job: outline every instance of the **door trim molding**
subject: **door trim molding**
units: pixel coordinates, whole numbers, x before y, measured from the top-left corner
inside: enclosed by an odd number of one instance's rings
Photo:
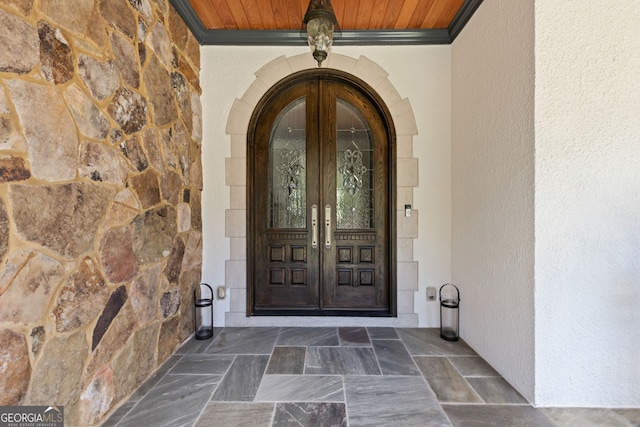
[[[246,311],[247,316],[281,315],[354,316],[374,317],[378,316],[397,317],[397,277],[396,266],[397,262],[396,249],[397,234],[396,229],[396,132],[392,116],[385,103],[372,87],[361,79],[347,72],[331,68],[320,68],[316,67],[299,71],[288,76],[277,82],[261,97],[254,110],[248,126],[247,137],[247,210],[246,214],[247,228],[247,266]],[[279,310],[261,310],[255,308],[254,282],[255,280],[253,264],[256,260],[255,236],[251,232],[255,226],[254,220],[259,218],[252,213],[250,204],[254,197],[254,189],[249,183],[255,180],[254,173],[256,169],[254,162],[256,158],[255,148],[252,142],[260,124],[259,119],[265,115],[273,103],[281,98],[283,92],[293,86],[318,81],[334,82],[349,88],[348,91],[356,91],[366,97],[376,110],[384,125],[386,136],[388,181],[388,193],[386,214],[388,229],[388,237],[386,264],[388,268],[389,285],[388,296],[388,309],[382,310],[378,308],[362,309],[309,309],[297,310],[290,308]]]
[[[355,76],[367,84],[387,107],[395,128],[398,176],[391,182],[400,201],[393,201],[396,227],[397,260],[394,264],[396,281],[397,317],[377,318],[347,318],[339,317],[317,318],[265,316],[261,317],[247,317],[246,246],[247,242],[246,201],[247,136],[252,115],[260,100],[273,85],[291,75],[307,69],[318,69],[310,54],[303,54],[290,57],[281,56],[267,64],[255,73],[256,78],[241,98],[235,100],[228,117],[226,132],[230,139],[231,157],[226,159],[226,183],[231,195],[231,204],[225,215],[225,236],[230,240],[230,256],[225,265],[225,282],[229,289],[230,307],[225,315],[225,325],[230,326],[246,326],[331,325],[340,326],[344,325],[418,327],[418,316],[414,311],[413,299],[418,287],[418,263],[413,259],[412,242],[418,235],[418,214],[406,218],[398,214],[406,203],[413,203],[413,190],[418,184],[418,159],[413,157],[413,136],[417,134],[417,128],[411,104],[407,98],[402,98],[389,80],[389,74],[376,63],[363,56],[358,59],[333,53],[329,56],[328,67]]]

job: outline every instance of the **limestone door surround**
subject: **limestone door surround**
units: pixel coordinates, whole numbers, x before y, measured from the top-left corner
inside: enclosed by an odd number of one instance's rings
[[[415,117],[409,100],[401,97],[388,78],[389,74],[380,66],[364,56],[357,58],[331,53],[327,62],[327,67],[349,73],[361,79],[372,87],[380,96],[390,111],[396,129],[397,171],[396,183],[397,205],[397,318],[317,317],[246,317],[246,267],[246,258],[246,171],[247,158],[246,151],[248,124],[255,108],[261,98],[275,83],[293,73],[317,66],[310,54],[306,53],[290,57],[281,56],[268,63],[255,73],[256,78],[240,99],[236,99],[232,107],[227,121],[226,132],[230,139],[231,157],[225,159],[225,179],[230,191],[230,208],[225,213],[225,237],[230,239],[230,257],[225,264],[225,282],[229,291],[230,309],[225,315],[225,326],[383,326],[418,327],[418,317],[414,308],[414,294],[418,289],[418,265],[413,256],[413,240],[418,237],[418,210],[414,210],[412,216],[408,218],[403,215],[405,204],[413,204],[413,189],[418,186],[418,159],[413,157],[413,138],[417,133]]]

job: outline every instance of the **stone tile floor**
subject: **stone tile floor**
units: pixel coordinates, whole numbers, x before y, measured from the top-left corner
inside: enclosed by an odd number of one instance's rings
[[[533,426],[537,427],[640,426],[640,409],[535,409],[464,342],[448,342],[441,339],[437,329],[363,328],[311,328],[277,327],[273,328],[218,328],[212,340],[189,340],[105,422],[102,426],[171,426],[346,426],[471,426]]]

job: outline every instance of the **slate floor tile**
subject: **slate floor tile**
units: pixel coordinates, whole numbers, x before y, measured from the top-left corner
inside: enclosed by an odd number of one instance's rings
[[[136,401],[128,400],[123,404],[114,412],[111,415],[100,427],[115,427],[119,421],[123,419],[128,413],[138,402]]]
[[[299,403],[291,402],[293,403],[278,403],[276,406],[274,420],[272,426],[276,427],[295,426],[336,427],[344,427],[348,426],[345,403],[311,403],[307,402]]]
[[[460,374],[446,357],[436,356],[422,356],[413,358],[422,374],[433,390],[439,402],[460,403],[482,403],[483,401],[466,380]]]
[[[234,361],[218,387],[212,398],[213,401],[253,401],[270,356],[254,355],[238,355]]]
[[[140,401],[116,426],[121,427],[129,427],[150,426],[160,427],[189,426],[193,424],[211,396],[212,392],[219,383],[222,377],[214,375],[165,375],[150,392],[143,397]]]
[[[640,427],[640,409],[553,408],[537,409],[531,407],[520,394],[463,341],[450,343],[439,338],[439,329],[367,327],[311,328],[216,328],[211,340],[188,340],[125,402],[102,423],[106,427],[203,427],[208,426],[241,427],[322,426],[353,427],[363,426],[470,427],[591,427]]]
[[[331,327],[287,327],[281,329],[277,342],[277,346],[339,346],[339,341],[337,328]]]
[[[486,403],[499,404],[527,404],[527,402],[507,381],[500,377],[470,377],[466,379],[474,389]]]
[[[400,427],[404,426],[427,427],[440,427],[449,425],[447,418],[437,402],[433,393],[421,377],[359,376],[347,376],[345,379],[347,408],[350,427],[365,426],[389,426]]]
[[[379,366],[372,348],[362,347],[309,347],[307,350],[307,356],[305,370],[305,374],[311,375],[381,375]]]
[[[389,327],[368,327],[367,329],[370,339],[399,339],[398,335],[395,328]]]
[[[249,426],[256,427],[270,427],[274,411],[274,403],[224,402],[209,402],[205,408],[200,417],[195,424],[196,427],[210,427],[214,426],[235,427],[245,427]]]
[[[437,356],[460,355],[477,355],[475,351],[470,347],[461,339],[455,342],[447,341],[440,338],[439,329],[433,328],[400,328],[396,330],[400,338],[411,355],[430,355]]]
[[[340,345],[347,346],[353,345],[354,346],[370,346],[371,344],[366,328],[360,327],[342,327],[338,329]]]
[[[306,347],[275,347],[267,368],[267,374],[303,374],[306,351]]]
[[[634,427],[640,427],[640,408],[621,408],[619,409],[612,409],[612,411],[628,420]]]
[[[168,373],[168,375],[182,374],[201,375],[209,375],[213,374],[218,375],[224,375],[235,358],[235,355],[213,355],[197,353],[195,354],[185,354],[173,367]]]
[[[443,409],[454,427],[555,427],[553,423],[540,410],[527,406],[519,406],[507,405],[503,406],[489,405],[443,405]]]
[[[633,424],[621,414],[617,413],[610,409],[598,408],[545,408],[540,410],[554,422],[557,427],[628,427],[639,424]]]
[[[149,377],[131,396],[129,400],[138,401],[142,398],[153,389],[158,382],[163,378],[166,373],[170,370],[178,363],[181,358],[181,355],[172,355],[152,374]]]
[[[207,348],[205,352],[209,354],[261,354],[270,355],[273,350],[279,332],[279,328],[248,328],[225,328],[214,338],[212,342]]]
[[[478,356],[449,356],[449,359],[462,375],[466,377],[469,376],[491,376],[495,377],[500,376],[485,360]]]
[[[316,402],[344,402],[344,388],[342,376],[302,375],[265,375],[263,378],[256,394],[255,401],[264,402],[289,402],[293,401]]]
[[[376,355],[383,375],[421,375],[413,360],[403,345],[397,340],[373,340],[372,343]]]
[[[213,333],[213,337],[205,340],[196,340],[193,336],[187,340],[176,350],[175,354],[189,354],[200,353],[206,350],[206,349],[215,339],[222,331],[225,328],[218,327],[214,327]]]

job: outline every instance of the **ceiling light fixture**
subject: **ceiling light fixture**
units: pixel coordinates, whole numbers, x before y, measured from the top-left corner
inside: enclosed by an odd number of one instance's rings
[[[330,0],[311,0],[302,22],[306,25],[307,38],[310,49],[312,50],[314,59],[318,62],[318,66],[321,67],[322,63],[327,57],[333,42],[334,31],[337,29],[337,21]]]

